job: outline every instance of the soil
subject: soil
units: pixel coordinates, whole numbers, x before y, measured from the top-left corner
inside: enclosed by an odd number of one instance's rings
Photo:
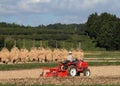
[[[80,74],[80,76],[72,77],[69,76],[65,77],[49,77],[51,78],[46,77],[42,77],[39,75],[43,72],[42,71],[41,69],[32,69],[18,70],[4,71],[0,71],[0,83],[1,83],[5,84],[3,83],[22,84],[28,85],[31,84],[55,84],[57,85],[66,84],[70,85],[69,84],[81,85],[79,84],[120,84],[120,66],[90,66],[89,68],[91,71],[91,76],[89,77],[83,76],[83,74]]]

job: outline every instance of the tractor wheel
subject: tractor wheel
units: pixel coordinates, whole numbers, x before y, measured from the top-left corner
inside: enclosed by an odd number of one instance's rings
[[[91,73],[89,69],[85,69],[83,73],[85,77],[86,76],[90,76]]]
[[[72,65],[68,68],[69,74],[69,76],[76,76],[77,72],[76,68],[74,68],[76,67]]]

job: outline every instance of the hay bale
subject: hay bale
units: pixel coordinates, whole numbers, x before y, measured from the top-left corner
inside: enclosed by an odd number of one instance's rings
[[[10,59],[12,63],[18,63],[19,59],[20,53],[19,49],[15,46],[14,45],[10,52]]]
[[[21,62],[27,62],[28,60],[29,51],[25,48],[22,48],[20,51],[20,56]]]
[[[36,47],[32,47],[29,53],[29,60],[32,61],[38,61],[38,57],[37,59],[38,55],[37,48]]]
[[[60,56],[59,60],[61,61],[65,61],[68,54],[68,51],[65,49],[61,49]]]
[[[78,48],[78,49],[72,51],[72,53],[73,57],[79,60],[80,60],[84,58],[84,54],[83,50]]]
[[[8,49],[5,47],[1,50],[0,54],[1,62],[6,63],[6,65],[9,61],[9,57],[10,53]]]
[[[37,51],[38,53],[38,61],[40,62],[44,62],[45,60],[45,49],[43,47],[39,47]]]
[[[45,61],[49,61],[48,62],[52,61],[52,50],[50,48],[46,48],[45,51]]]
[[[53,51],[52,55],[53,57],[53,61],[58,61],[60,57],[60,50],[57,48],[56,47]]]

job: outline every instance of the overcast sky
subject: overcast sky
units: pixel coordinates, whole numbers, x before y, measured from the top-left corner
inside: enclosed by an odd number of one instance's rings
[[[57,23],[67,23],[65,24],[74,23],[82,23],[86,22],[89,15],[96,12],[100,14],[100,13],[105,12],[109,12],[109,13],[117,15],[117,17],[120,17],[120,0],[0,0],[0,22],[4,22],[13,23],[13,22],[19,24],[35,26],[43,24],[45,25]]]

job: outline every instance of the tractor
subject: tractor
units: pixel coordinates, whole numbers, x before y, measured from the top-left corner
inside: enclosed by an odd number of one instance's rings
[[[75,59],[77,60],[71,62],[69,61],[59,62],[58,66],[57,66],[53,68],[42,68],[42,72],[41,76],[52,77],[58,77],[73,76],[80,76],[80,75],[82,72],[84,76],[90,76],[90,69],[88,67],[88,63],[83,60],[79,60]]]

